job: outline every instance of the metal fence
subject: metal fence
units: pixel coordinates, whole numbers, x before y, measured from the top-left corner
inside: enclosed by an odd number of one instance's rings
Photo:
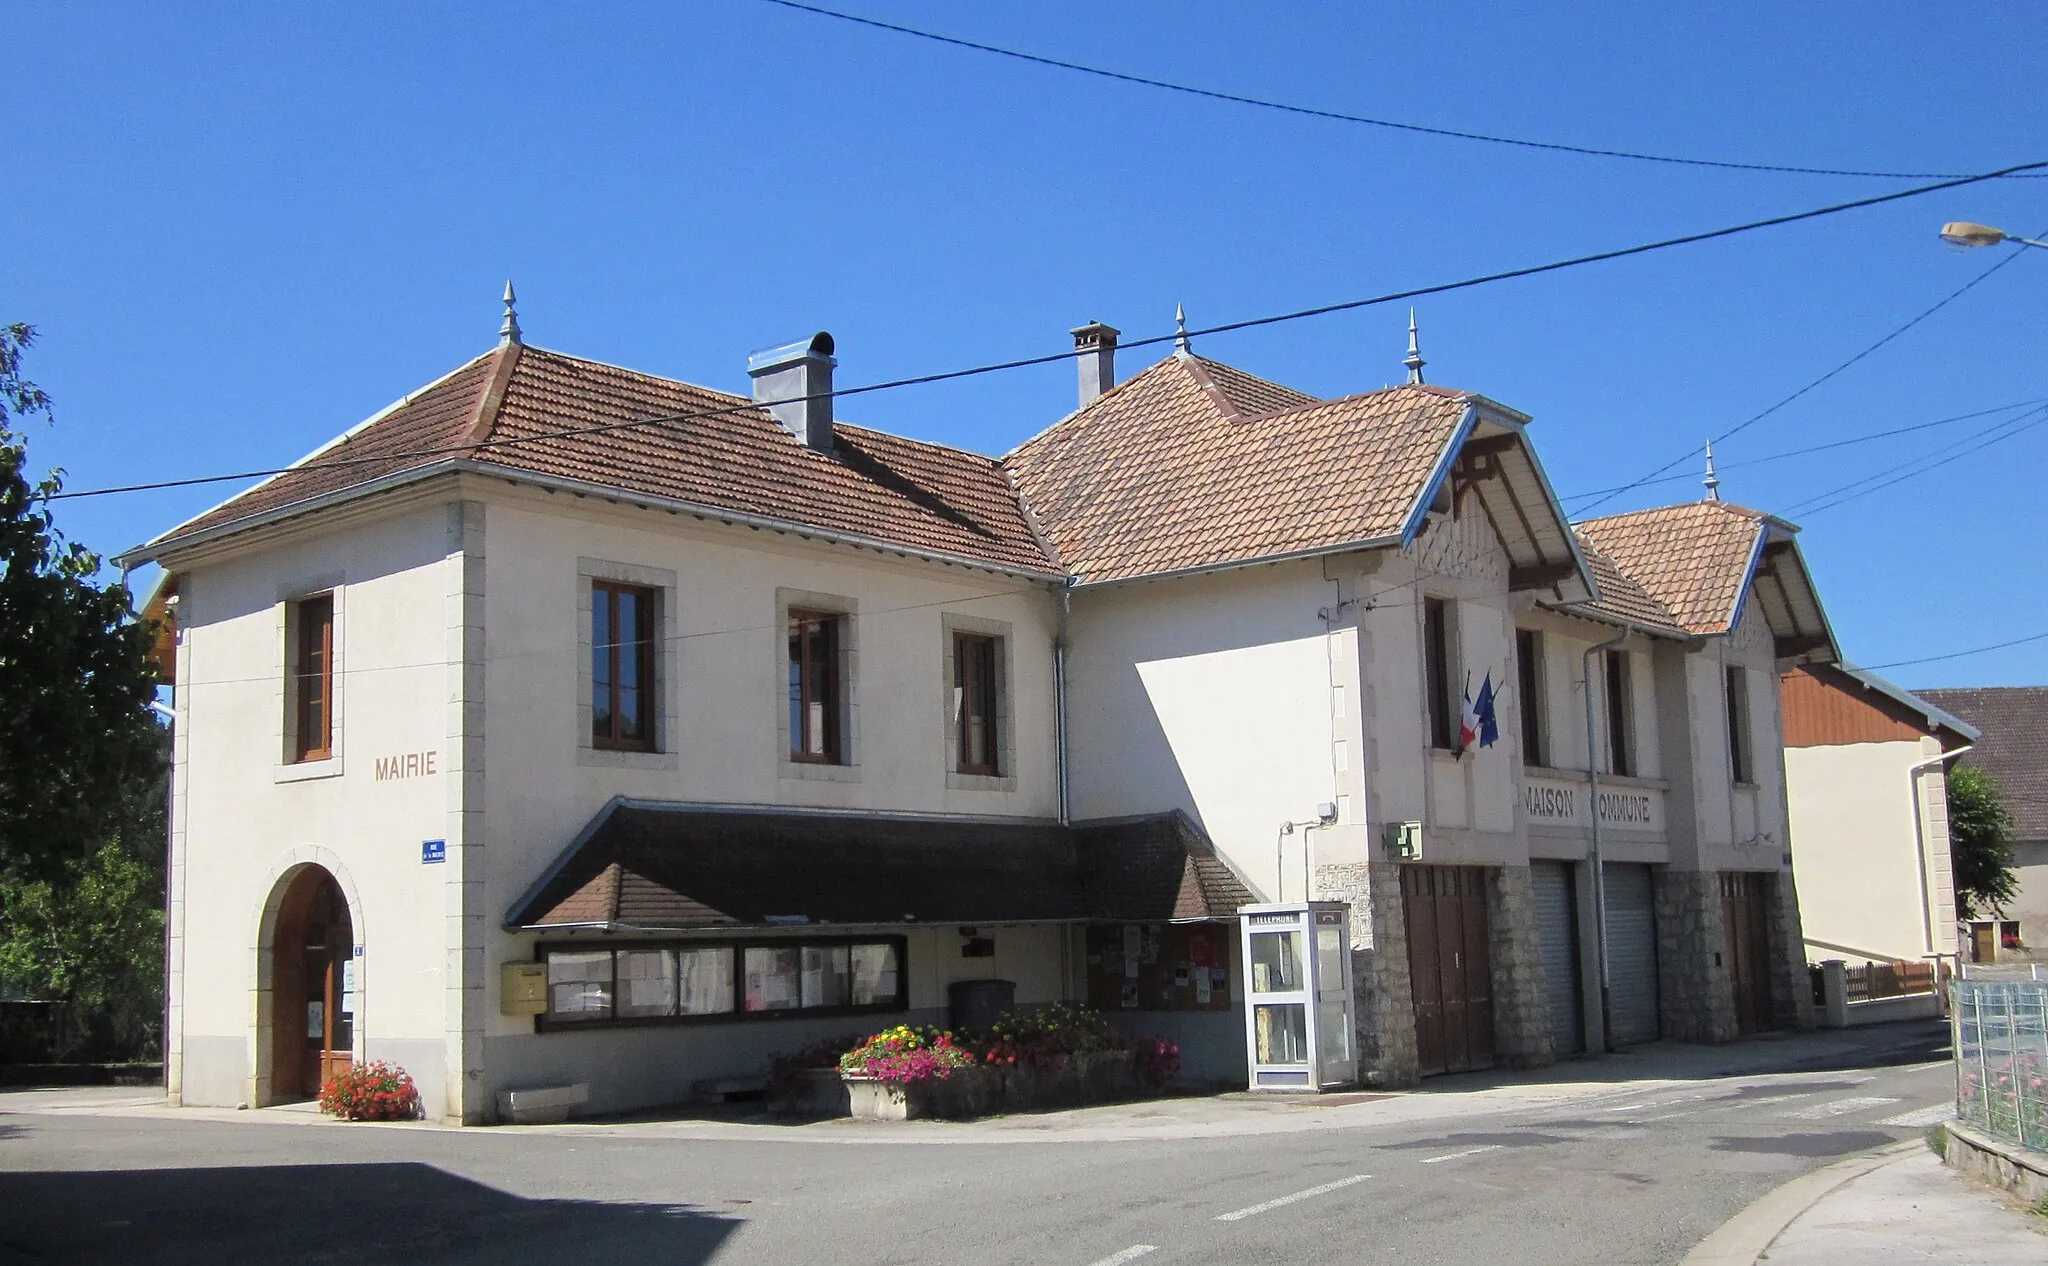
[[[2048,981],[1964,979],[1953,983],[1952,1027],[1957,1074],[1957,1116],[1961,1121],[2027,1147],[2048,1152]]]

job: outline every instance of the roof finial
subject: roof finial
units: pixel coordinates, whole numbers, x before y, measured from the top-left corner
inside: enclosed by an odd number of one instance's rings
[[[1177,303],[1175,316],[1177,329],[1175,341],[1175,350],[1177,355],[1192,355],[1191,343],[1186,327],[1186,320],[1184,308],[1181,304]]]
[[[1705,451],[1706,473],[1703,481],[1709,501],[1720,501],[1718,490],[1720,482],[1716,472],[1711,441],[1706,444]]]
[[[516,298],[512,282],[508,279],[503,291],[504,314],[499,334],[503,343],[517,344],[522,341],[522,333],[517,319],[515,306]]]
[[[1407,367],[1408,373],[1407,383],[1420,384],[1424,383],[1423,369],[1425,362],[1419,351],[1419,340],[1415,309],[1411,306],[1410,315],[1408,353],[1403,363]]]

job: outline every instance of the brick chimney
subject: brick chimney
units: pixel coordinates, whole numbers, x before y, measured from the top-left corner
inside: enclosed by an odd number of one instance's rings
[[[1079,404],[1083,409],[1115,385],[1114,356],[1120,331],[1101,322],[1092,322],[1071,331],[1075,341],[1079,371]]]
[[[808,339],[753,353],[748,359],[748,372],[753,381],[752,399],[766,407],[772,416],[803,445],[826,453],[834,450],[833,403],[834,340],[829,333],[820,332]]]

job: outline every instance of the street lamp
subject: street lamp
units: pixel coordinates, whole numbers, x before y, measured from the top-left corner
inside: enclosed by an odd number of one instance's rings
[[[1964,248],[1991,246],[2006,242],[2048,249],[2048,243],[2014,236],[1994,227],[1970,222],[1951,222],[1944,225],[1940,232],[1941,239],[1953,245]]]

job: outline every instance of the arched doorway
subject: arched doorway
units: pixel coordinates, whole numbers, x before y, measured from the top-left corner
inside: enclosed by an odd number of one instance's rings
[[[272,1052],[269,1102],[286,1102],[311,1098],[337,1073],[351,1066],[354,1041],[353,1026],[357,1003],[353,927],[346,898],[330,871],[309,863],[290,878],[278,906],[273,943]]]

